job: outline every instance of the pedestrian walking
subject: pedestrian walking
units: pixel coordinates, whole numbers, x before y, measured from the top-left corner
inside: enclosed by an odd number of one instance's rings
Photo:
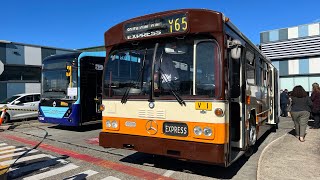
[[[288,91],[286,88],[280,95],[280,100],[281,116],[283,117],[287,117],[288,113],[287,115],[287,107],[289,103],[289,98]]]
[[[312,90],[311,99],[313,103],[312,112],[313,117],[314,121],[314,123],[312,127],[309,128],[312,129],[319,129],[320,127],[320,88],[318,83],[313,83],[312,86]]]
[[[312,102],[310,98],[307,93],[302,86],[299,85],[294,87],[292,92],[291,95],[292,102],[291,113],[292,118],[294,122],[295,127],[296,137],[302,142],[306,141],[305,140],[306,129],[310,114],[312,106]]]

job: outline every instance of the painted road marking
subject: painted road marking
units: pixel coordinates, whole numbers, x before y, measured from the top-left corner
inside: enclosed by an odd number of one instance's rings
[[[46,157],[51,159],[47,160],[43,160],[22,166],[9,169],[10,174],[8,174],[8,179],[13,179],[21,177],[26,176],[31,172],[41,171],[41,169],[47,169],[51,168],[53,169],[39,174],[35,174],[29,177],[25,177],[24,179],[29,180],[35,180],[47,178],[78,168],[78,166],[72,163],[68,164],[69,162],[59,157],[55,157],[50,155],[43,154],[33,155],[29,155],[40,151],[34,149],[26,154],[26,157],[23,157],[18,160],[17,163],[40,159]],[[6,158],[15,157],[19,156],[25,153],[29,149],[31,148],[24,147],[20,148],[2,151],[0,157],[0,161]],[[82,172],[66,178],[64,179],[67,180],[86,179],[86,178],[94,175],[100,173],[92,170],[88,170],[83,172]],[[12,164],[17,159],[5,160],[7,161],[0,162],[0,166],[5,165],[3,166],[8,166]],[[61,163],[65,165],[62,167],[54,168],[54,166]],[[16,146],[9,146],[5,148],[11,148]],[[3,145],[8,145],[4,143]]]
[[[62,167],[58,168],[42,173],[38,174],[28,177],[27,177],[22,180],[38,180],[50,177],[56,175],[72,170],[77,168],[80,167],[72,163],[67,165],[66,165]]]
[[[60,159],[56,157],[52,157],[52,159],[44,161],[37,162],[30,165],[25,166],[17,168],[12,169],[10,168],[9,172],[11,172],[9,178],[13,179],[18,178],[30,172],[36,171],[42,169],[43,167],[47,167],[54,166],[60,163],[65,164],[69,163],[68,162],[62,159]]]
[[[8,154],[0,156],[0,160],[5,158],[17,156],[21,155],[26,152],[24,151],[20,152],[11,154]],[[31,154],[37,152],[38,152],[38,150],[32,150],[26,154]]]
[[[34,155],[20,158],[16,163],[25,162],[31,160],[38,159],[46,157],[48,157],[48,155],[44,154],[37,154],[39,155]],[[13,159],[11,160],[0,162],[0,166],[4,166],[13,164],[14,163],[16,159]]]
[[[109,176],[107,177],[100,180],[122,180],[120,179],[112,176]]]
[[[99,145],[99,138],[97,137],[95,138],[88,139],[85,141],[89,144]]]
[[[165,177],[160,174],[155,173],[134,167],[133,167],[116,162],[111,161],[95,157],[85,154],[77,153],[79,152],[68,150],[70,149],[65,149],[54,146],[47,144],[43,143],[38,147],[58,154],[64,155],[93,164],[94,165],[114,170],[132,176],[134,176],[141,179],[151,180],[158,179],[166,180],[170,180],[173,179],[169,177]],[[39,142],[19,137],[11,135],[3,135],[3,139],[4,138],[30,145],[37,145],[38,143]]]
[[[96,174],[98,174],[98,172],[92,170],[88,170],[83,172],[82,172],[74,175],[70,177],[63,179],[66,180],[73,180],[86,179],[86,178]]]
[[[4,146],[8,144],[5,143],[0,143],[0,146]]]
[[[25,151],[30,149],[31,148],[24,147],[23,148],[9,149],[11,150],[2,151],[1,150],[0,155],[3,154],[5,154],[13,152],[17,152],[22,150]]]
[[[10,149],[16,148],[16,146],[5,146],[7,147],[2,147],[1,146],[0,151]]]
[[[168,177],[169,177],[173,174],[174,174],[175,171],[169,170],[167,170],[163,175],[163,176]]]

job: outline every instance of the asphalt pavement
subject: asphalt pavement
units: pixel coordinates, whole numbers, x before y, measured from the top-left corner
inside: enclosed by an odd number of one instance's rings
[[[66,162],[76,169],[69,172],[61,173],[61,175],[55,175],[50,179],[62,179],[73,176],[75,174],[83,172],[96,173],[88,179],[102,179],[106,177],[118,178],[122,180],[143,179],[151,179],[157,176],[162,178],[183,179],[201,179],[205,180],[220,179],[232,179],[236,180],[249,179],[272,179],[306,179],[311,180],[316,179],[320,179],[320,130],[307,129],[306,142],[301,142],[294,136],[293,123],[290,118],[280,118],[279,129],[275,132],[270,132],[266,134],[258,142],[254,149],[254,153],[249,157],[244,156],[227,168],[189,162],[163,157],[160,158],[150,155],[122,149],[104,148],[98,146],[97,136],[101,130],[101,124],[92,125],[77,129],[47,124],[40,123],[36,121],[28,121],[16,122],[10,126],[10,128],[1,133],[2,137],[12,137],[2,139],[6,145],[2,144],[0,148],[6,148],[3,146],[19,149],[33,147],[36,143],[40,142],[46,132],[49,134],[43,144],[38,149],[38,154],[30,154],[31,157],[39,158],[43,156],[48,159],[39,159],[45,162],[51,162],[50,157],[59,158],[64,157]],[[41,167],[39,162],[39,168],[45,170],[27,174],[24,176],[38,176],[37,173],[56,172],[61,167],[67,164],[57,163],[49,167]],[[92,163],[92,161],[100,158],[98,164]],[[15,154],[22,153],[15,149]],[[0,149],[0,159],[1,157],[1,151],[7,151]],[[21,166],[19,172],[23,170]],[[32,166],[25,163],[28,167]]]
[[[301,142],[295,137],[293,121],[289,118],[282,118],[282,123],[287,124],[286,128],[291,131],[284,134],[278,138],[274,140],[266,146],[260,156],[258,164],[257,173],[257,180],[276,180],[280,179],[301,180],[320,180],[320,129],[311,129],[307,128],[307,133],[305,138],[305,142]],[[313,124],[310,121],[309,124]]]

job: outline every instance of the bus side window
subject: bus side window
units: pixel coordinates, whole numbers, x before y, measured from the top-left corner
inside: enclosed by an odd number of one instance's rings
[[[246,63],[247,61],[246,70],[246,76],[248,77],[246,77],[248,85],[249,84],[255,84],[255,63],[254,54],[249,50],[247,50],[246,53]]]
[[[272,91],[273,90],[272,79],[272,72],[274,72],[270,69],[268,72],[268,85],[270,90]]]
[[[214,75],[215,73],[215,66],[214,61],[216,56],[215,55],[215,48],[217,48],[214,42],[206,41],[197,44],[196,51],[196,95],[208,95],[212,98],[215,94],[215,82],[216,80]]]

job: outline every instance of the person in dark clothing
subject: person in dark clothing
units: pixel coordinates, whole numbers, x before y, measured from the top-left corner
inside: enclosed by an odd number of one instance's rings
[[[282,114],[280,115],[283,117],[287,117],[287,107],[289,103],[289,98],[288,91],[286,88],[280,95],[280,106]]]
[[[318,83],[313,83],[312,86],[312,90],[311,99],[313,103],[312,112],[313,117],[314,119],[314,123],[312,127],[309,128],[312,129],[319,129],[320,127],[320,88]]]
[[[291,113],[292,118],[294,122],[295,128],[296,136],[301,142],[305,142],[305,137],[307,125],[309,118],[312,106],[312,102],[310,98],[307,93],[302,86],[299,85],[294,87],[292,92],[291,95],[292,102]]]

